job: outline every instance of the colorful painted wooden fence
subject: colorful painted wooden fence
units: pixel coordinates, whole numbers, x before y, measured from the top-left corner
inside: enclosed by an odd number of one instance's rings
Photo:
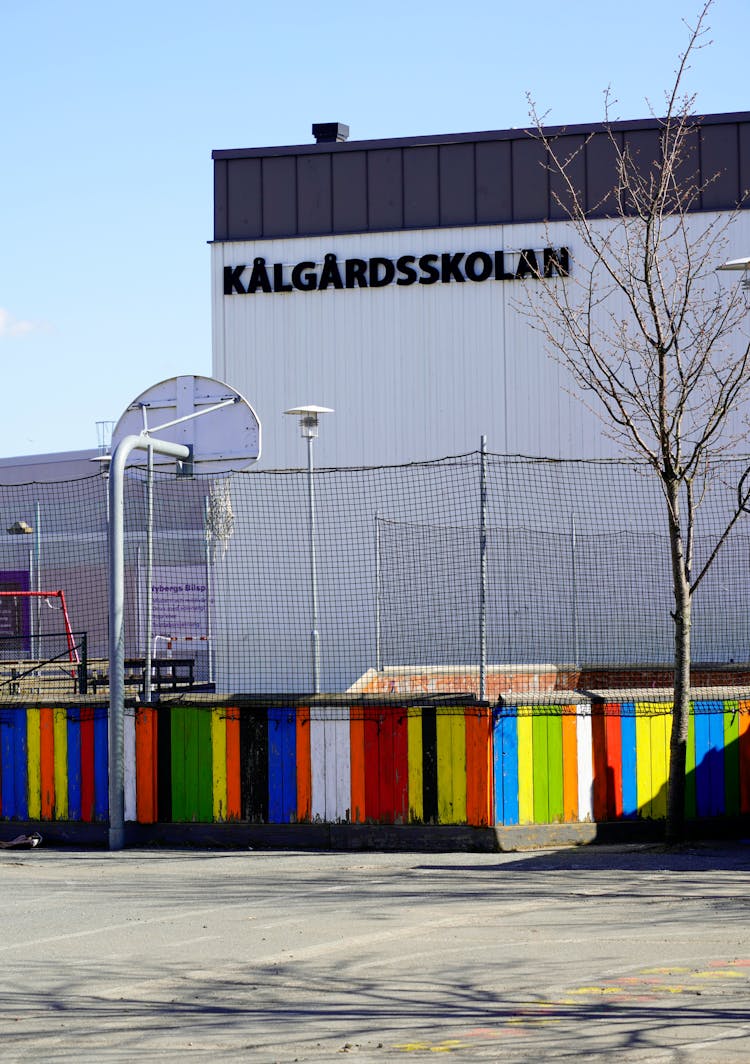
[[[627,701],[592,705],[503,707],[495,710],[493,743],[496,823],[504,825],[616,820],[626,818],[665,818],[672,705],[663,702]],[[686,815],[690,818],[750,813],[750,700],[697,700],[692,707],[688,740],[686,795]]]
[[[32,820],[79,820],[85,822],[108,819],[108,778],[107,707],[55,708],[0,708],[0,816],[5,819]]]
[[[127,712],[125,722],[125,818],[139,823],[240,821],[262,823],[324,822],[506,825],[664,817],[671,719],[668,703],[625,701],[593,705],[417,708],[386,706],[249,708],[192,706],[146,707]],[[107,708],[99,707],[0,708],[0,817],[13,820],[107,821],[108,814]],[[690,720],[686,812],[690,818],[750,813],[750,700],[697,700]]]
[[[310,822],[491,824],[491,712],[485,707],[445,707],[416,709],[389,707],[271,708],[143,707],[125,714],[125,819],[142,823],[242,821],[264,823]],[[13,709],[0,710],[0,817],[27,820],[107,820],[107,709]]]

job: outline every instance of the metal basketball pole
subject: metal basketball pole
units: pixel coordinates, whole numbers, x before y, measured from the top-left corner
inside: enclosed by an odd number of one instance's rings
[[[148,450],[184,461],[190,456],[190,447],[155,439],[143,434],[124,437],[115,448],[110,465],[109,490],[110,539],[109,576],[109,682],[110,702],[109,725],[109,850],[121,850],[124,846],[124,644],[124,473],[126,462],[134,449]]]

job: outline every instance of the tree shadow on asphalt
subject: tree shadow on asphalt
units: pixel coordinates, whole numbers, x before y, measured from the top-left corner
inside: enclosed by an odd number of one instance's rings
[[[403,971],[395,982],[363,977],[354,959],[334,965],[304,964],[245,965],[241,970],[201,972],[185,962],[169,966],[156,960],[135,970],[125,962],[92,961],[89,966],[64,967],[54,974],[49,965],[30,964],[11,985],[3,978],[0,1024],[5,1052],[17,1060],[25,1046],[43,1060],[67,1047],[83,1058],[95,1059],[101,1048],[149,1056],[214,1046],[219,1056],[233,1050],[256,1050],[267,1060],[284,1059],[283,1048],[296,1052],[327,1046],[338,1053],[347,1045],[380,1050],[387,1060],[406,1048],[428,1052],[497,1044],[505,1060],[512,1055],[588,1057],[604,1051],[617,1054],[674,1050],[671,1060],[680,1060],[679,1050],[700,1045],[703,1059],[717,1059],[713,1052],[746,1038],[750,1015],[745,980],[732,998],[722,991],[709,1001],[692,973],[623,979],[592,987],[570,987],[554,994],[505,992],[487,987],[488,972],[477,970],[477,978],[427,980],[405,957]],[[513,966],[504,965],[504,982],[514,984]]]
[[[467,871],[497,873],[588,870],[592,871],[663,872],[702,872],[731,871],[746,872],[750,867],[750,840],[720,846],[688,844],[677,846],[667,846],[659,843],[616,846],[610,845],[595,845],[559,848],[514,854],[506,853],[495,863],[457,865],[453,864],[444,867]],[[432,863],[428,866],[433,869],[438,866]]]

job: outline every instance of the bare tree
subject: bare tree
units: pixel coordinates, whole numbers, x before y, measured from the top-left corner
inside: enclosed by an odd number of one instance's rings
[[[645,461],[661,483],[669,537],[674,608],[674,687],[667,812],[667,838],[677,842],[684,834],[686,752],[691,694],[691,613],[694,594],[750,499],[747,468],[732,487],[736,502],[699,566],[694,565],[694,541],[703,485],[725,456],[746,446],[748,425],[744,414],[750,391],[750,349],[742,327],[749,309],[737,284],[721,284],[714,270],[724,259],[727,236],[737,212],[697,213],[707,181],[697,176],[695,99],[682,90],[690,57],[706,43],[708,0],[692,25],[658,124],[660,148],[657,158],[639,158],[616,131],[610,119],[611,99],[606,94],[604,131],[615,160],[616,182],[592,212],[577,181],[576,151],[563,157],[563,140],[547,132],[531,99],[534,134],[544,143],[548,165],[560,190],[558,201],[574,230],[579,253],[567,278],[536,287],[526,306],[532,325],[543,333],[549,350],[570,370],[578,394],[603,420],[606,432],[628,453]]]

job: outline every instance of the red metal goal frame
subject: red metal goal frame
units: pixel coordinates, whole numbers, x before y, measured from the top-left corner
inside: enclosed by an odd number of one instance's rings
[[[68,647],[69,660],[73,663],[79,664],[80,660],[77,647],[72,632],[63,590],[59,589],[54,591],[32,591],[24,590],[0,591],[0,597],[41,598],[59,598],[63,616]]]

